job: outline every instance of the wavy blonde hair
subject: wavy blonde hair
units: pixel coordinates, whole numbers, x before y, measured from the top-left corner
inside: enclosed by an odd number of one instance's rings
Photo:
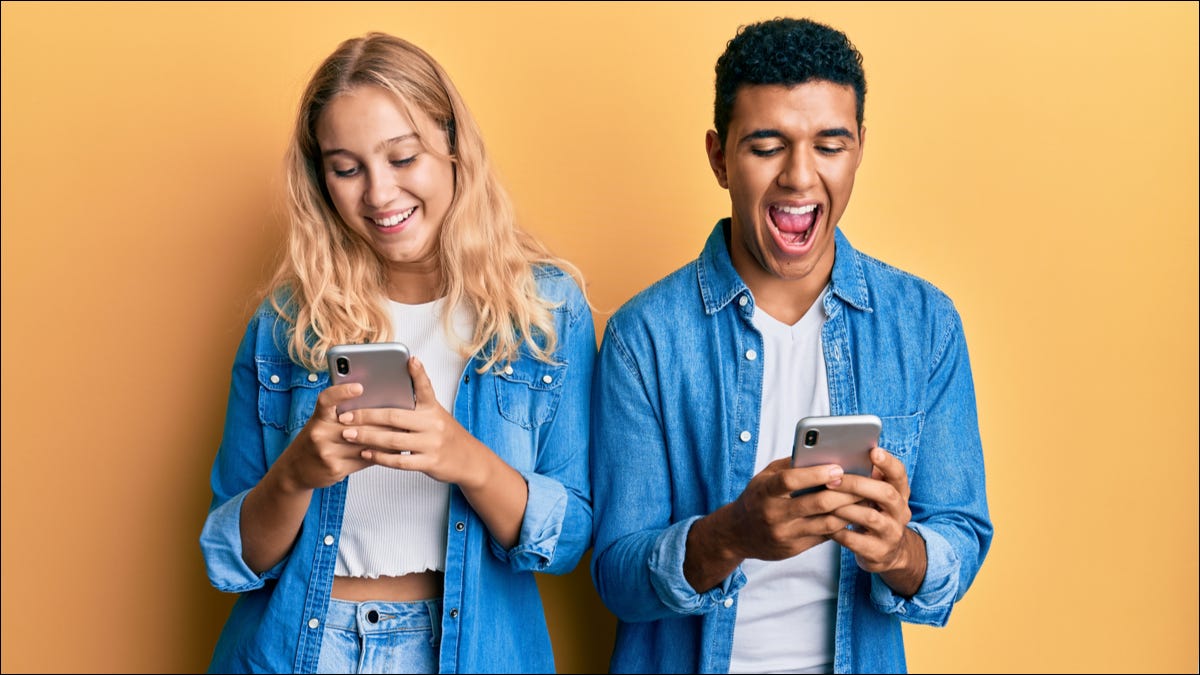
[[[360,86],[376,86],[393,93],[411,118],[411,106],[424,112],[444,130],[454,168],[454,195],[439,234],[439,258],[443,280],[439,295],[447,298],[442,328],[465,357],[487,350],[479,372],[515,359],[523,343],[537,359],[550,363],[557,343],[552,314],[555,304],[538,296],[533,267],[540,264],[553,265],[572,275],[583,290],[582,273],[517,225],[511,202],[489,162],[479,128],[445,70],[422,49],[400,38],[374,32],[345,41],[322,62],[304,91],[286,161],[289,230],[286,252],[269,285],[272,305],[288,323],[288,352],[292,359],[312,370],[326,370],[325,352],[335,344],[391,340],[391,321],[386,308],[386,265],[371,246],[345,224],[333,206],[326,185],[315,127],[325,107],[337,96]],[[474,311],[475,328],[472,336],[456,336],[450,320],[462,304]],[[421,139],[426,151],[434,152],[428,139]]]

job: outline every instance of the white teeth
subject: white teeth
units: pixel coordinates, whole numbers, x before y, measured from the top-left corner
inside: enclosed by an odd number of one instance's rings
[[[382,220],[372,219],[375,224],[382,227],[392,227],[407,219],[414,212],[416,207],[414,206],[406,211]]]
[[[815,204],[810,204],[802,207],[782,206],[776,207],[778,211],[793,215],[803,215],[813,211],[817,208]]]

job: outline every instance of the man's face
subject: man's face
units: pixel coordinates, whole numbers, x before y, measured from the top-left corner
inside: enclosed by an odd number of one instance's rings
[[[850,199],[856,171],[862,159],[863,133],[856,121],[856,97],[853,88],[824,81],[812,81],[791,87],[779,85],[747,85],[738,90],[724,147],[720,145],[715,132],[710,131],[706,143],[710,164],[721,186],[729,190],[732,208],[730,252],[735,267],[748,283],[753,279],[809,280],[817,290],[829,280],[834,258],[834,230]]]

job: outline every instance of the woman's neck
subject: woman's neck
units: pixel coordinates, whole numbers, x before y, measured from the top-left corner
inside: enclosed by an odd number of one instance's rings
[[[440,267],[421,265],[406,265],[402,267],[394,265],[388,269],[387,294],[391,300],[405,304],[424,304],[437,299],[444,294],[444,286]]]

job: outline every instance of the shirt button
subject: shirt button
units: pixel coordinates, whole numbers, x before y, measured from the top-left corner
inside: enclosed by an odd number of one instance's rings
[[[328,546],[333,544],[334,542],[334,538],[330,535],[326,535],[323,540],[324,545]]]
[[[742,442],[747,442],[751,439],[751,435],[749,431],[742,431],[739,437]]]
[[[320,622],[317,618],[312,618],[308,621],[308,625],[310,629],[315,629],[319,626]]]
[[[743,307],[747,305],[748,303],[748,298],[744,295],[742,295],[738,300],[738,304]]]
[[[757,354],[755,350],[751,349],[746,351],[745,355],[748,360],[753,361],[757,359]]]
[[[542,381],[547,384],[550,384],[553,380],[552,376],[547,374],[542,377]]]
[[[469,374],[464,376],[464,382],[465,384],[469,384],[470,380],[470,378]]]
[[[278,384],[280,381],[280,377],[277,375],[271,375],[270,378],[270,382],[274,384]]]
[[[456,619],[457,618],[459,613],[458,609],[455,608],[450,610],[449,615],[452,619]]]
[[[508,375],[512,375],[514,371],[511,365],[506,365],[504,369],[504,373]]]
[[[462,522],[460,521],[455,523],[455,529],[460,532],[464,530],[466,525]]]
[[[308,381],[312,382],[316,382],[319,379],[317,374],[315,373],[310,372],[307,377]]]
[[[734,603],[734,602],[733,598],[726,598],[723,602],[723,606],[726,608],[731,608]]]

